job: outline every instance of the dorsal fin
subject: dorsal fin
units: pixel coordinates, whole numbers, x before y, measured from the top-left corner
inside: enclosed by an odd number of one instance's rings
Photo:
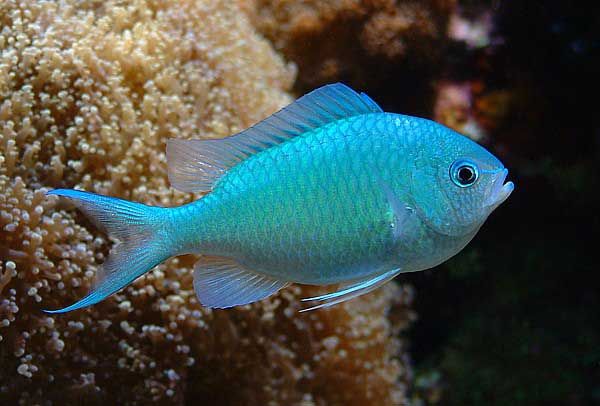
[[[188,192],[209,191],[217,179],[231,167],[252,155],[311,130],[340,119],[370,113],[379,113],[383,110],[364,93],[359,94],[347,86],[340,83],[336,83],[319,88],[303,96],[291,104],[255,125],[237,134],[224,139],[214,140],[189,140],[169,139],[167,145],[167,159],[169,180],[175,188]]]

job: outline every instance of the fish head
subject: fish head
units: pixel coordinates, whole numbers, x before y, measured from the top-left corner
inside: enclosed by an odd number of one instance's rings
[[[505,181],[509,172],[497,158],[483,147],[470,139],[444,126],[434,123],[433,130],[419,148],[417,163],[412,176],[412,193],[415,205],[424,222],[440,234],[457,237],[472,237],[486,220],[490,213],[508,198],[514,188],[514,183]]]

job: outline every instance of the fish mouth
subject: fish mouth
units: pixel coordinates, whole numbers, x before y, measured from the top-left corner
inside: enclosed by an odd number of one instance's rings
[[[495,176],[495,178],[492,182],[492,185],[490,194],[487,200],[486,205],[494,209],[506,200],[510,195],[514,189],[514,183],[510,181],[505,183],[505,181],[508,175],[508,171],[506,168],[502,168]]]

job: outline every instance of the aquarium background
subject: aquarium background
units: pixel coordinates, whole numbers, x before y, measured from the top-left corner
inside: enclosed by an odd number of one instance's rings
[[[599,121],[600,9],[580,2],[548,1],[367,0],[301,1],[294,0],[174,1],[0,2],[0,404],[157,404],[460,405],[600,405],[600,289],[595,254],[599,226],[600,126]],[[94,271],[110,248],[110,241],[72,208],[44,199],[43,188],[75,187],[158,205],[178,205],[198,197],[172,191],[165,177],[164,142],[167,137],[224,136],[253,124],[305,92],[337,80],[364,91],[389,111],[432,118],[468,135],[492,150],[508,167],[516,188],[509,200],[495,211],[471,244],[456,257],[433,270],[400,276],[386,288],[331,310],[298,316],[299,299],[325,290],[295,286],[259,304],[221,312],[203,310],[195,301],[189,274],[195,258],[185,257],[169,261],[129,288],[93,308],[59,317],[42,316],[39,309],[72,302],[88,290]]]
[[[493,214],[476,239],[466,250],[436,271],[429,271],[406,278],[418,291],[415,306],[419,319],[410,332],[412,356],[416,366],[415,388],[419,398],[442,404],[550,404],[579,405],[600,403],[600,333],[598,275],[594,252],[599,225],[600,127],[598,123],[597,104],[600,40],[599,9],[588,9],[581,4],[559,2],[506,2],[492,6],[495,36],[501,41],[490,49],[464,53],[456,48],[447,59],[449,80],[482,80],[484,89],[479,97],[483,114],[496,114],[495,127],[488,132],[488,142],[503,158],[517,186],[507,205]],[[493,92],[502,92],[495,100]]]

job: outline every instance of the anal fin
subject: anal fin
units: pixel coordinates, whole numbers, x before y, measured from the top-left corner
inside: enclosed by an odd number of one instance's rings
[[[288,281],[282,281],[260,273],[245,269],[234,261],[226,258],[215,259],[198,261],[195,266],[193,284],[198,299],[202,305],[212,308],[227,308],[256,302],[270,296],[287,285]]]
[[[376,289],[392,279],[402,271],[399,269],[394,269],[392,270],[367,279],[363,279],[342,287],[340,290],[320,296],[302,299],[302,301],[310,301],[323,302],[314,306],[299,311],[304,312],[321,308],[329,307],[346,301],[368,293]]]

